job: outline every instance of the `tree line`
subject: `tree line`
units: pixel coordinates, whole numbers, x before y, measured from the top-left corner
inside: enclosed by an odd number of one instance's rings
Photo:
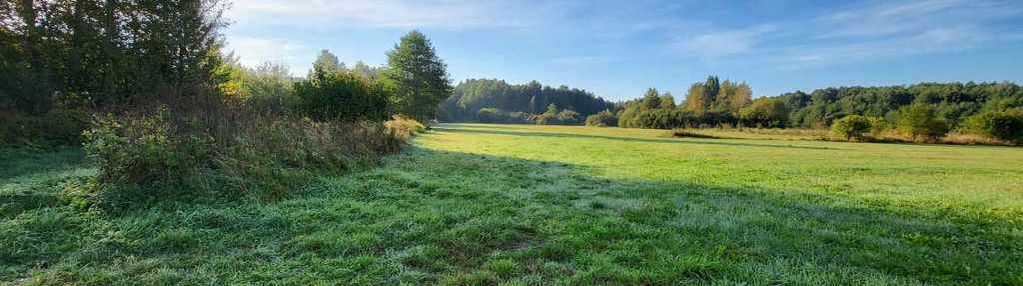
[[[971,132],[1004,140],[1019,140],[1023,131],[1023,110],[1023,90],[1019,85],[1007,82],[989,83],[923,83],[906,86],[821,88],[808,94],[800,91],[752,99],[752,90],[747,84],[728,80],[722,81],[711,75],[707,80],[695,83],[689,88],[683,101],[677,106],[670,92],[661,93],[651,88],[640,98],[614,104],[614,108],[592,115],[586,120],[587,125],[669,129],[675,128],[738,127],[774,128],[830,128],[840,119],[850,116],[861,116],[843,123],[835,130],[847,130],[846,123],[859,127],[856,137],[861,137],[865,125],[875,133],[898,131],[914,138],[939,138],[951,131]]]
[[[451,122],[470,121],[497,123],[581,124],[584,117],[613,107],[615,105],[585,90],[564,86],[554,87],[543,85],[536,81],[523,84],[509,84],[503,80],[493,79],[467,79],[455,86],[450,97],[442,102],[437,112],[438,120]]]

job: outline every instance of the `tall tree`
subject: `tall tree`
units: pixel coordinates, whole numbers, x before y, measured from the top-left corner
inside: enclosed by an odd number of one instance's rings
[[[321,50],[316,59],[313,63],[310,78],[317,76],[321,76],[325,74],[334,73],[345,69],[344,64],[339,60],[337,56],[333,54],[328,50],[324,49],[325,50]]]
[[[413,30],[401,38],[392,50],[387,53],[390,70],[387,74],[388,78],[393,81],[395,90],[393,101],[396,111],[420,120],[434,118],[437,105],[451,94],[452,88],[445,64],[436,54],[431,42],[419,31]]]
[[[700,112],[704,111],[711,105],[712,101],[706,95],[709,93],[705,92],[706,86],[702,83],[693,83],[687,93],[685,102],[685,106],[688,110],[696,112]]]

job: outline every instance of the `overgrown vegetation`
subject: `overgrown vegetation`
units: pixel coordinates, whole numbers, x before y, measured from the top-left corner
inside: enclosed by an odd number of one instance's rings
[[[390,66],[376,69],[360,63],[349,69],[325,49],[319,56],[307,78],[294,78],[284,66],[268,63],[254,68],[242,66],[234,56],[221,54],[223,39],[219,33],[228,21],[221,16],[227,5],[219,0],[187,0],[166,2],[126,1],[18,1],[3,5],[0,78],[7,80],[0,88],[1,144],[17,147],[43,147],[84,143],[86,153],[97,162],[98,176],[73,188],[78,205],[92,205],[107,209],[129,209],[141,203],[184,197],[245,195],[272,200],[308,184],[315,174],[334,174],[375,164],[384,155],[396,152],[403,142],[426,128],[408,117],[422,121],[432,119],[437,105],[451,90],[445,67],[426,37],[416,30],[404,35],[388,54]]]

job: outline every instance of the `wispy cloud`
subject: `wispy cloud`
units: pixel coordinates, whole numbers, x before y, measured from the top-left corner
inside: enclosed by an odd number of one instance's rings
[[[237,22],[249,25],[276,25],[314,27],[318,25],[337,25],[371,27],[418,27],[435,26],[457,28],[486,27],[515,27],[529,25],[528,18],[521,15],[511,16],[510,12],[514,7],[511,2],[481,0],[477,1],[465,0],[424,0],[420,1],[402,0],[341,0],[337,1],[317,0],[237,0],[227,16]]]
[[[765,24],[745,29],[727,30],[691,35],[679,38],[672,44],[673,48],[681,52],[705,58],[716,58],[720,57],[746,53],[752,51],[759,41],[766,35],[777,30],[777,26],[770,24]]]
[[[804,20],[755,25],[745,28],[721,30],[685,35],[668,44],[669,48],[683,55],[706,59],[733,57],[748,61],[766,60],[781,68],[792,69],[866,60],[873,60],[922,54],[960,51],[1022,39],[1017,27],[1004,23],[1023,15],[1023,2],[995,0],[903,0],[899,1],[871,1],[844,6],[836,11],[825,11],[819,16]]]

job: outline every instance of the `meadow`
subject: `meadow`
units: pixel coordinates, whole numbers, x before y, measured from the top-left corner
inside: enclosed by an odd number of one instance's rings
[[[388,156],[380,167],[342,175],[322,176],[276,200],[199,198],[159,201],[142,208],[111,212],[80,207],[65,194],[97,170],[81,151],[71,148],[47,152],[0,150],[0,283],[17,285],[202,284],[298,284],[637,285],[713,284],[790,285],[1021,285],[1023,276],[1023,149],[1010,147],[769,140],[765,138],[734,139],[674,138],[669,130],[523,125],[443,124],[416,138],[402,153]]]

